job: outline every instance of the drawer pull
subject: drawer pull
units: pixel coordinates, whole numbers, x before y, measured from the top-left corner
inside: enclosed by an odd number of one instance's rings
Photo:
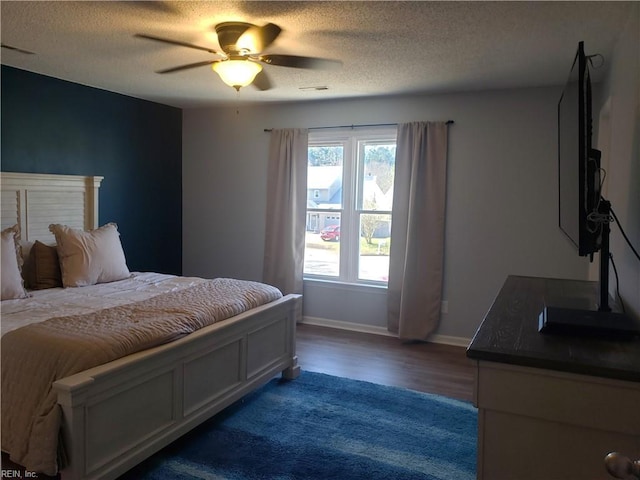
[[[614,478],[630,480],[635,479],[640,479],[640,460],[632,461],[627,457],[617,452],[611,452],[605,458],[605,463],[608,473],[614,477]]]

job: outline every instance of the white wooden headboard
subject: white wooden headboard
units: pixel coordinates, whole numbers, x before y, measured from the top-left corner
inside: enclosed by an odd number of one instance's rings
[[[93,229],[98,227],[98,193],[103,176],[88,176],[22,173],[0,172],[1,186],[1,228],[5,229],[17,223],[20,227],[22,241],[39,241],[52,244],[55,240],[48,227],[53,223],[63,224],[76,229]]]

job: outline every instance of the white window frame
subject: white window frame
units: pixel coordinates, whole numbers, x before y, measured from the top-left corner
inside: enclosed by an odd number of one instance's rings
[[[392,211],[382,210],[364,210],[360,203],[362,198],[358,190],[363,184],[363,177],[364,173],[361,164],[363,157],[364,146],[377,143],[383,144],[396,143],[397,139],[397,129],[393,127],[374,127],[343,130],[328,129],[309,132],[308,147],[319,146],[342,145],[344,154],[343,161],[342,196],[342,209],[329,209],[307,208],[307,212],[330,213],[340,213],[341,242],[340,246],[339,275],[335,276],[304,273],[304,280],[317,280],[340,283],[386,287],[388,282],[382,281],[358,279],[359,269],[360,215],[364,213],[387,214],[391,215]],[[341,241],[346,237],[347,242]]]

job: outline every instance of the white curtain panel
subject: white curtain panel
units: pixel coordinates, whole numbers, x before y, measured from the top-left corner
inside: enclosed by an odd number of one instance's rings
[[[404,340],[425,340],[439,325],[442,291],[447,161],[448,125],[444,122],[413,122],[398,125],[394,198],[393,203],[388,294],[388,329]]]
[[[303,277],[305,234],[305,224],[307,197],[308,129],[274,129],[271,133],[268,164],[267,183],[267,199],[266,226],[263,281],[280,289],[283,294],[295,293],[302,294],[303,286]]]

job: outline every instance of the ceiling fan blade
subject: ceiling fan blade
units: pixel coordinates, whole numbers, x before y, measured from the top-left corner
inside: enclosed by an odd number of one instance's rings
[[[35,53],[30,51],[15,47],[10,45],[4,44],[0,44],[1,47],[7,49],[15,51],[21,53],[25,54],[34,55]]]
[[[169,44],[173,45],[182,46],[195,49],[206,51],[213,54],[218,54],[218,52],[212,49],[205,47],[200,46],[185,42],[168,39],[163,38],[150,35],[142,34],[135,34],[134,37],[142,38],[160,42]]]
[[[241,49],[245,49],[251,53],[260,53],[272,43],[273,43],[282,31],[280,27],[272,23],[269,23],[261,27],[259,26],[251,26],[246,31],[241,34],[235,45]]]
[[[271,55],[260,55],[259,60],[269,65],[282,66],[296,68],[319,69],[333,69],[338,68],[342,65],[341,61],[319,58],[290,55],[275,54]]]
[[[162,74],[175,72],[203,66],[210,65],[219,61],[220,60],[211,60],[207,61],[204,61],[183,65],[163,70],[157,71],[156,73]]]
[[[261,72],[259,72],[252,83],[253,86],[259,90],[263,91],[271,89],[272,85],[270,79],[263,69]]]

